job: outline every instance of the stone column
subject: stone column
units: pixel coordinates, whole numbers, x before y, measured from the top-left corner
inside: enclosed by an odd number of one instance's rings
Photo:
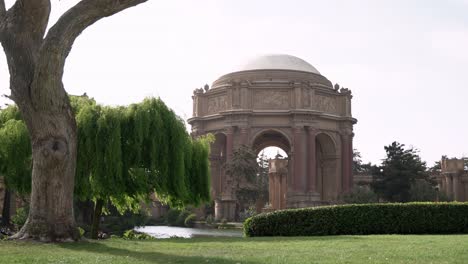
[[[295,148],[294,155],[294,191],[307,191],[306,178],[306,170],[305,139],[305,132],[303,126],[299,126],[294,128],[294,150]]]
[[[451,200],[452,199],[454,198],[453,190],[452,177],[449,173],[446,177],[447,185],[447,194]]]
[[[280,208],[279,204],[280,186],[278,179],[279,179],[279,174],[280,173],[276,172],[274,173],[273,174],[273,191],[274,191],[272,203],[272,208],[274,208],[276,210]]]
[[[352,133],[344,133],[341,135],[342,145],[341,143],[342,153],[342,191],[345,192],[349,192],[351,189],[353,183],[352,182],[352,157],[353,153],[352,146]]]
[[[219,210],[222,212],[223,217],[227,217],[228,213],[224,211],[226,206],[225,207],[225,202],[231,200],[232,200],[232,186],[230,186],[230,182],[231,180],[229,175],[227,175],[223,165],[220,166],[221,181],[221,185],[222,187],[221,192],[220,203],[222,203]],[[233,146],[233,128],[228,126],[225,130],[226,138],[226,146],[225,161],[227,162],[232,158]]]
[[[273,207],[274,199],[274,174],[271,172],[269,172],[269,202]]]
[[[202,89],[195,89],[192,97],[193,101],[193,117],[196,117],[203,116],[204,113],[203,108],[204,98],[204,94]]]
[[[193,102],[193,112],[192,116],[194,117],[198,117],[199,115],[198,100],[198,96],[194,96],[196,95],[192,96]]]
[[[293,82],[290,84],[293,88],[294,94],[294,105],[296,109],[301,109],[303,108],[302,103],[302,93],[301,95],[302,90],[299,83]]]
[[[349,141],[348,152],[349,162],[348,160],[349,168],[348,167],[349,175],[349,185],[348,190],[352,190],[354,186],[354,182],[353,167],[353,154],[354,152],[353,147],[353,143],[354,133],[351,133]]]
[[[227,127],[226,130],[226,157],[228,161],[232,156],[233,150],[233,127]]]
[[[249,129],[246,127],[241,127],[240,130],[240,143],[243,145],[248,145],[248,135]]]
[[[223,206],[221,201],[219,199],[215,199],[215,220],[219,221],[220,220],[224,217],[222,206]]]
[[[460,193],[460,184],[458,175],[454,175],[453,178],[453,197],[455,201],[459,201],[461,200]]]
[[[308,132],[308,191],[311,192],[316,192],[316,180],[317,176],[316,174],[317,170],[316,165],[316,138],[317,130],[314,128],[309,127]]]
[[[220,194],[222,190],[221,181],[221,176],[219,168],[220,159],[216,156],[212,154],[211,154],[209,159],[210,163],[211,179],[211,194],[212,194],[214,198],[220,195]]]
[[[280,195],[281,195],[280,199],[281,203],[280,205],[280,209],[285,209],[286,207],[286,203],[287,185],[287,175],[285,174],[281,174],[281,181],[280,186],[281,184],[281,190]]]

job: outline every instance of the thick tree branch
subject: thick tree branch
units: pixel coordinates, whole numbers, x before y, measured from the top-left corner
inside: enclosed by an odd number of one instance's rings
[[[6,12],[5,2],[4,0],[0,0],[0,20],[2,19]]]
[[[70,52],[75,39],[88,27],[99,20],[105,17],[111,16],[130,7],[146,2],[148,0],[82,0],[77,4],[62,15],[55,25],[51,27],[45,39],[40,52],[41,56],[38,62],[35,80],[41,82],[41,77],[49,76],[50,81],[55,83],[47,83],[47,87],[36,87],[34,92],[45,105],[41,105],[50,108],[47,97],[57,98],[57,96],[66,96],[65,91],[49,91],[48,87],[53,87],[62,86],[62,79],[64,66],[66,58]]]
[[[39,48],[42,42],[47,26],[51,9],[51,5],[50,0],[17,0],[13,6],[8,10],[7,15],[8,31],[12,32],[15,36],[25,34],[30,40],[34,42],[33,44]]]
[[[3,18],[0,18],[0,41],[4,49],[9,67],[10,75],[10,87],[12,96],[17,104],[22,105],[26,105],[30,95],[29,88],[32,82],[35,71],[35,67],[39,52],[47,26],[51,7],[50,0],[17,0],[9,10],[4,12]],[[3,10],[4,0],[0,0]]]

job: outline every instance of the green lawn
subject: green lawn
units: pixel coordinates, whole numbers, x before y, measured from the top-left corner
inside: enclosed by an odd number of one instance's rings
[[[146,263],[227,263],[231,264],[244,263],[393,263],[468,263],[468,235],[424,235],[420,236],[412,235],[376,235],[369,236],[300,237],[246,238],[214,238],[174,239],[151,241],[131,241],[118,239],[62,244],[46,244],[4,241],[0,243],[0,263]]]

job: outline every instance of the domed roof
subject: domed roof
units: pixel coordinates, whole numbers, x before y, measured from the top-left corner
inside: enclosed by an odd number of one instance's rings
[[[280,69],[278,70],[293,70],[298,71],[309,72],[320,75],[320,72],[313,66],[307,62],[297,57],[289,55],[283,54],[271,54],[267,55],[263,55],[255,58],[249,61],[244,65],[237,70],[239,71],[262,70]]]

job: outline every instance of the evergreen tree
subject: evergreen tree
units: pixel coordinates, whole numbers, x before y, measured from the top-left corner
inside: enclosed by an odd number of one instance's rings
[[[379,196],[387,201],[394,202],[406,202],[410,200],[411,196],[410,194],[411,186],[414,185],[417,179],[429,179],[426,170],[426,163],[421,160],[417,153],[413,148],[405,149],[405,145],[394,141],[391,145],[384,147],[386,152],[387,157],[383,161],[382,165],[374,167],[372,171],[373,179],[371,186]]]
[[[232,181],[234,185],[233,191],[242,206],[251,205],[258,200],[268,201],[269,195],[269,177],[268,173],[269,167],[268,160],[262,151],[258,158],[250,147],[242,145],[233,152],[232,159],[227,162],[225,166],[226,170],[226,174],[232,177]]]
[[[258,161],[259,169],[257,179],[257,187],[259,191],[259,198],[263,200],[264,201],[268,201],[269,199],[269,161],[265,155],[263,150],[258,159]]]
[[[256,160],[257,158],[254,151],[249,147],[245,145],[242,145],[233,151],[232,158],[225,164],[226,174],[231,176],[237,187],[239,187],[240,183],[245,180],[250,183],[255,183],[256,178],[259,170],[259,165]]]
[[[361,154],[357,149],[353,149],[353,161],[352,168],[353,174],[367,174],[371,173],[372,167],[373,166],[370,162],[365,164],[362,163],[362,158]]]

